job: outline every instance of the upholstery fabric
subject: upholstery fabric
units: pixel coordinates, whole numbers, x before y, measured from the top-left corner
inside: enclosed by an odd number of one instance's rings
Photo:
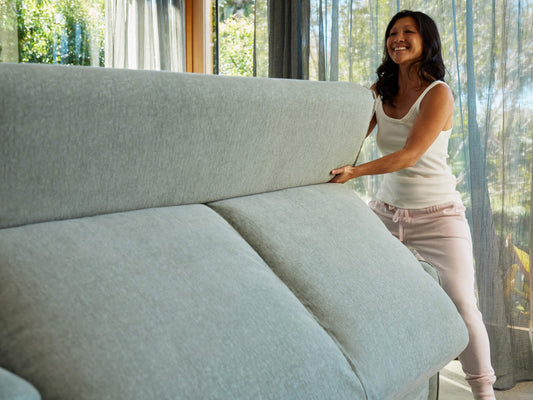
[[[23,379],[0,367],[0,400],[40,400],[41,398],[39,394],[32,385]]]
[[[207,202],[231,197],[329,181],[332,168],[354,162],[366,132],[374,104],[371,91],[355,84],[256,78],[241,78],[155,71],[141,71],[47,65],[0,64],[0,224],[0,228],[30,223],[145,208]]]
[[[410,392],[406,395],[399,400],[429,400],[438,399],[437,394],[431,392],[429,383],[426,381],[421,385]]]
[[[206,206],[190,205],[136,211],[85,218],[35,224],[0,230],[0,364],[31,381],[46,399],[207,399],[281,398],[286,399],[364,399],[360,383],[336,344],[250,246],[219,216]]]
[[[336,184],[322,184],[214,202],[210,206],[230,222],[297,296],[342,348],[363,385],[368,399],[381,400],[398,398],[411,392],[425,382],[457,354],[447,354],[443,349],[463,349],[467,343],[466,329],[452,302],[434,279],[427,274],[411,252],[389,233],[381,222],[349,187]],[[395,371],[385,378],[382,371]]]

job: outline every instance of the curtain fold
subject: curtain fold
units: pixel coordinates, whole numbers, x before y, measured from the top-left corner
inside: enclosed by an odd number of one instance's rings
[[[309,10],[309,0],[270,0],[268,13],[269,23],[268,34],[269,44],[269,77],[275,78],[308,79],[309,75]]]
[[[185,54],[185,17],[183,0],[106,0],[105,5],[106,20],[105,33],[105,67],[156,70],[164,70],[182,72],[186,71]]]
[[[277,71],[291,71],[295,60],[279,49],[292,48],[287,45],[279,46],[282,40],[274,34],[281,31],[284,43],[294,43],[296,26],[309,24],[309,79],[352,81],[369,87],[376,79],[375,71],[381,60],[385,28],[391,17],[401,9],[419,10],[431,16],[439,27],[447,73],[446,80],[454,92],[456,106],[453,132],[450,140],[449,163],[458,180],[457,188],[461,192],[472,231],[479,304],[490,336],[493,365],[498,378],[494,387],[508,390],[519,380],[533,380],[533,325],[531,315],[533,300],[531,293],[533,246],[533,189],[533,14],[532,0],[492,0],[488,3],[469,0],[444,0],[437,2],[422,0],[309,0],[310,11],[299,16],[294,10],[295,1],[282,2],[270,0],[269,44],[278,48],[270,54],[270,62],[276,62],[276,77],[292,77]],[[381,177],[364,177],[353,182],[355,190],[368,201],[374,195]],[[361,163],[379,157],[375,140],[368,138],[359,159]]]

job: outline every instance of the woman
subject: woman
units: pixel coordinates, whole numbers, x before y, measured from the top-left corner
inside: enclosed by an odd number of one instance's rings
[[[378,81],[371,87],[377,94],[375,115],[371,121],[367,135],[378,125],[377,144],[384,156],[376,160],[356,166],[346,166],[330,171],[335,176],[330,182],[341,183],[365,175],[386,174],[371,207],[394,235],[437,269],[444,289],[453,301],[464,320],[469,332],[469,344],[459,358],[476,400],[495,399],[492,385],[496,379],[491,365],[488,335],[477,306],[474,290],[474,273],[471,238],[460,195],[455,188],[456,180],[446,162],[448,142],[452,127],[454,103],[450,88],[442,81],[445,73],[438,30],[433,20],[422,12],[402,11],[393,17],[386,30],[383,62],[377,71]]]

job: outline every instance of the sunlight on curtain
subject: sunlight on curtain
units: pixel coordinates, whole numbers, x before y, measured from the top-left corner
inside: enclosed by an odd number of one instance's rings
[[[456,0],[311,0],[309,78],[315,80],[344,80],[370,86],[376,79],[375,71],[381,61],[385,29],[391,17],[402,8],[423,11],[435,20],[440,30],[448,82],[454,93],[456,107],[453,133],[450,142],[450,164],[458,180],[458,188],[465,203],[473,234],[479,302],[491,340],[493,364],[498,378],[495,388],[511,388],[517,380],[533,380],[533,329],[530,312],[532,308],[530,256],[533,252],[533,220],[530,213],[533,206],[533,67],[533,6],[531,0],[492,0],[488,1]],[[366,177],[354,181],[355,190],[365,199],[371,199],[378,186],[380,177]],[[369,161],[379,156],[375,142],[371,137],[364,146],[359,162]]]
[[[106,0],[105,5],[106,20],[105,39],[105,61],[106,67],[155,70],[166,70],[180,72],[186,71],[185,54],[185,43],[184,0]]]

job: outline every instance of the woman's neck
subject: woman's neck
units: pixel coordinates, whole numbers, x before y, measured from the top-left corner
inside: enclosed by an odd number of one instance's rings
[[[417,72],[417,64],[412,64],[408,66],[400,65],[398,72],[398,95],[410,91],[419,91],[423,89],[427,86],[428,82],[422,80]]]

